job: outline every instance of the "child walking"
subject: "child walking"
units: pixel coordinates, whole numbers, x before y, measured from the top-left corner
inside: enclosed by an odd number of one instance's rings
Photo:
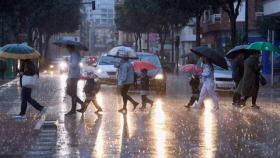
[[[199,108],[202,104],[204,100],[207,96],[211,98],[214,104],[214,110],[218,110],[219,109],[218,98],[215,92],[214,74],[214,69],[212,64],[208,58],[202,57],[203,65],[203,71],[201,75],[203,80],[203,84],[200,93],[199,100],[195,103],[193,107],[195,108]]]
[[[192,91],[192,95],[190,99],[188,104],[184,106],[187,108],[189,108],[196,102],[194,101],[198,101],[200,92],[200,81],[199,76],[195,75],[192,75],[192,77],[189,83],[189,84],[191,87]]]
[[[93,78],[89,78],[91,79],[87,80],[83,90],[86,96],[86,100],[85,100],[84,104],[81,109],[77,110],[79,112],[83,113],[85,112],[87,108],[90,103],[91,101],[97,110],[94,112],[97,113],[98,113],[102,111],[102,109],[99,105],[96,99],[96,95],[100,89],[100,83],[95,81],[95,79]]]
[[[140,93],[142,101],[142,108],[141,106],[140,110],[144,110],[146,108],[146,104],[149,103],[152,107],[153,105],[153,101],[146,96],[149,94],[150,82],[149,83],[150,78],[147,74],[147,69],[142,69],[141,71],[142,75],[141,73],[140,84],[141,89]]]

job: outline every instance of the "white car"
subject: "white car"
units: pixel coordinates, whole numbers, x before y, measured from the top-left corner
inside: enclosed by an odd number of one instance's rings
[[[99,59],[96,65],[95,66],[95,73],[98,77],[100,79],[101,83],[110,84],[116,84],[117,76],[117,68],[114,66],[119,63],[120,59],[119,58],[115,58],[110,56],[107,56],[107,54],[103,54]]]
[[[232,71],[230,70],[226,70],[221,68],[217,66],[214,66],[214,74],[215,90],[218,91],[234,91],[235,87],[235,84],[232,78]]]

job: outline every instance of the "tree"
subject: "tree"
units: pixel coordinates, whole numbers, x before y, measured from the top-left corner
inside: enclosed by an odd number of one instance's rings
[[[11,42],[16,42],[15,40],[18,34],[22,33],[26,33],[28,38],[29,45],[34,46],[38,46],[40,52],[43,51],[42,47],[43,47],[42,41],[46,41],[44,45],[46,51],[47,49],[48,42],[51,36],[58,33],[71,32],[77,30],[80,22],[80,2],[76,0],[23,0],[19,1],[11,0],[1,0],[1,5],[0,7],[1,11],[1,15],[5,14],[8,18],[5,19],[5,28],[9,31],[1,32],[10,38],[4,43]],[[0,26],[3,30],[4,27]]]
[[[222,7],[222,8],[227,14],[230,20],[230,24],[231,38],[231,45],[234,46],[236,45],[237,39],[236,22],[236,20],[239,14],[239,11],[242,0],[216,0],[217,4]]]
[[[136,46],[135,47],[136,51],[138,51],[138,42],[139,44],[140,52],[142,48],[141,43],[142,33],[148,32],[150,27],[149,27],[151,22],[149,18],[148,5],[147,1],[145,0],[140,1],[138,0],[126,0],[123,5],[117,6],[116,9],[117,13],[115,21],[117,26],[117,29],[123,31],[130,33],[133,33],[135,38],[135,42]]]

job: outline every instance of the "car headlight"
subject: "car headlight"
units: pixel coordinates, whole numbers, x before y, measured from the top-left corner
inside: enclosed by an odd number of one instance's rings
[[[59,64],[60,68],[62,69],[66,69],[67,65],[65,62],[63,62]]]
[[[52,69],[53,67],[54,69],[54,65],[53,65],[48,66]]]
[[[97,69],[97,73],[100,74],[103,72],[101,69]]]
[[[158,74],[154,77],[156,78],[154,79],[161,80],[164,78],[163,74]]]

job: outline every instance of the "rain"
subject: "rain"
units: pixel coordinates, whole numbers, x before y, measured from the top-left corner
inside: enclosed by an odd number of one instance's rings
[[[280,0],[261,1],[257,0],[214,1],[192,0],[181,1],[159,0],[82,0],[78,1],[74,0],[43,0],[39,2],[32,0],[25,0],[21,2],[2,0],[0,6],[0,158],[43,158],[47,157],[56,158],[110,158],[114,157],[127,158],[248,158],[273,158],[280,157],[280,90],[279,86],[280,74],[280,38],[279,20],[280,10],[272,6],[280,6]]]

